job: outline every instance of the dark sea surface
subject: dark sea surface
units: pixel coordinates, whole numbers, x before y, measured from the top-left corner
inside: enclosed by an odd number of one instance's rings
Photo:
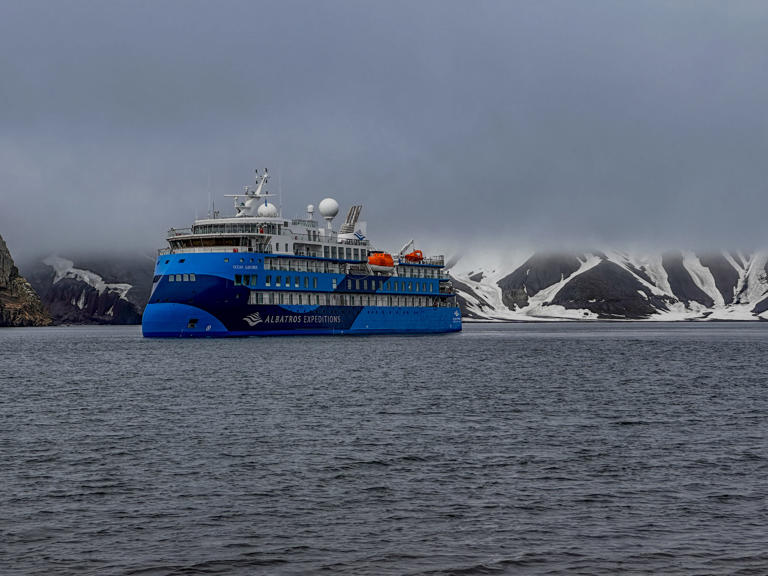
[[[3,329],[0,337],[0,574],[432,574],[768,574],[768,324],[467,324],[462,334],[419,337],[310,337],[216,340],[143,340],[138,327]]]

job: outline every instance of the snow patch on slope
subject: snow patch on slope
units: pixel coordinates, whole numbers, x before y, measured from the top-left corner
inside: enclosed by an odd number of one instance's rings
[[[43,263],[52,267],[55,273],[54,284],[65,278],[69,278],[83,282],[93,287],[101,294],[105,291],[118,293],[121,299],[127,300],[126,295],[132,287],[132,284],[122,283],[106,283],[101,276],[93,272],[74,267],[74,262],[70,260],[56,256],[49,256],[43,260]],[[84,291],[81,297],[83,305],[78,302],[78,307],[82,309],[84,302]]]
[[[725,303],[722,295],[716,286],[714,277],[709,269],[703,266],[697,256],[691,252],[683,252],[683,266],[688,272],[695,284],[714,301],[716,307],[723,307]]]

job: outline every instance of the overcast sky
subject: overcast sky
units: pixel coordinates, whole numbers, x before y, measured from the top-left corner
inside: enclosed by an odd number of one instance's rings
[[[224,213],[232,208],[222,196],[251,183],[253,167],[271,167],[273,193],[281,189],[284,215],[293,216],[330,194],[343,206],[362,201],[370,237],[391,250],[413,236],[427,249],[490,241],[539,245],[580,244],[753,247],[765,245],[768,202],[768,2],[463,1],[243,1],[3,1],[0,10],[0,231],[15,254],[93,249],[151,249],[161,247],[166,229],[185,226],[206,213],[211,193]]]

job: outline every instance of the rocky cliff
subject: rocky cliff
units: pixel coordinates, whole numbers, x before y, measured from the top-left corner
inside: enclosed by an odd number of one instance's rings
[[[37,291],[56,324],[136,324],[141,322],[141,314],[151,291],[153,260],[141,256],[131,257],[116,255],[91,256],[67,258],[57,256],[51,256],[25,264],[25,271],[32,285]]]
[[[51,319],[31,285],[20,274],[1,235],[0,237],[0,326],[45,326],[51,324]]]

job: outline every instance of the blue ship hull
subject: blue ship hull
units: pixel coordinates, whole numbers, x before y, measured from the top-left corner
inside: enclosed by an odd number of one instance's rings
[[[144,337],[231,337],[285,335],[384,334],[406,334],[455,332],[461,330],[461,314],[456,306],[368,306],[354,305],[249,303],[253,292],[284,297],[306,293],[300,287],[318,284],[312,295],[346,295],[363,296],[393,297],[392,285],[387,283],[388,278],[370,277],[373,288],[362,294],[356,281],[364,277],[348,277],[342,274],[290,271],[282,272],[264,268],[267,255],[251,253],[187,253],[160,257],[157,263],[152,294],[143,314],[142,329]],[[431,297],[423,300],[438,301],[439,280],[419,278],[417,284],[420,289],[428,288]],[[288,284],[277,288],[272,280],[273,275],[286,279]],[[248,285],[242,285],[244,273],[248,279]]]

